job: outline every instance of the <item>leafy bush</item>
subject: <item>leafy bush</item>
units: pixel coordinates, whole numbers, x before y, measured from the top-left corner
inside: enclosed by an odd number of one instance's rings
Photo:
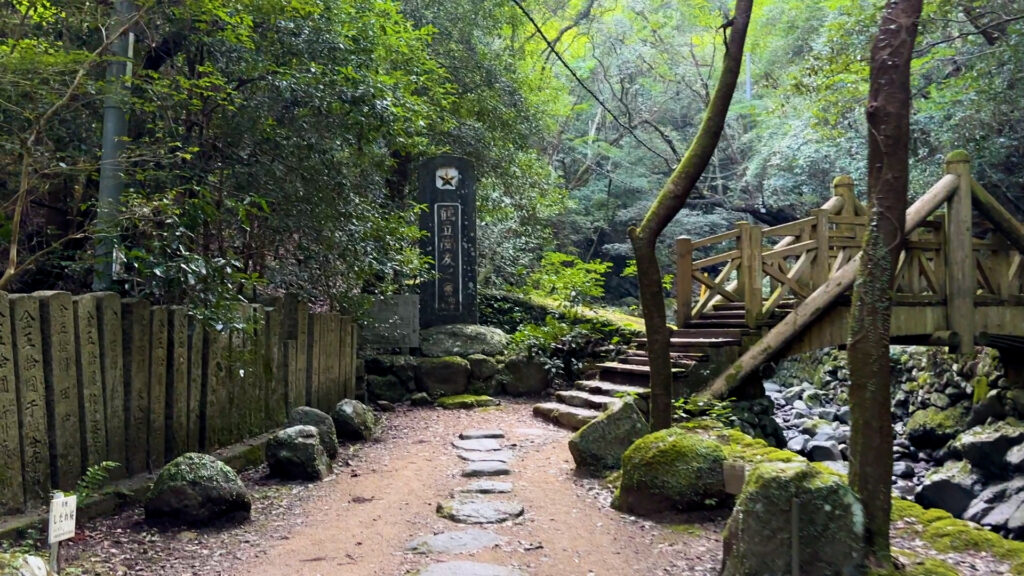
[[[682,422],[698,419],[712,419],[728,427],[737,427],[738,423],[733,410],[734,397],[722,400],[698,396],[682,397],[674,401],[674,419]]]
[[[600,298],[604,295],[604,275],[612,267],[611,263],[598,260],[585,262],[574,256],[558,252],[548,252],[543,255],[540,268],[531,275],[527,282],[526,293],[534,295],[553,298],[568,305],[577,307]]]

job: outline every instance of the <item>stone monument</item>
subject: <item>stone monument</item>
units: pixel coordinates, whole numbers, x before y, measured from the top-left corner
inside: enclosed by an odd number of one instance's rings
[[[463,323],[474,324],[478,322],[477,292],[476,213],[475,176],[472,164],[468,159],[452,156],[439,156],[424,160],[419,167],[419,202],[428,208],[420,215],[420,228],[426,232],[421,243],[422,253],[433,259],[435,277],[421,284],[420,299],[420,326],[424,328],[439,325]]]

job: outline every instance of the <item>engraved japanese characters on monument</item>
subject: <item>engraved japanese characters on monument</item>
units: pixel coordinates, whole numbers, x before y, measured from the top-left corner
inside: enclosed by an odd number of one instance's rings
[[[427,232],[421,246],[423,253],[434,261],[434,278],[421,284],[420,307],[420,323],[422,327],[459,323],[476,323],[478,319],[476,278],[476,216],[475,177],[471,161],[450,155],[426,159],[420,166],[419,183],[419,201],[429,207],[420,217],[421,229]]]

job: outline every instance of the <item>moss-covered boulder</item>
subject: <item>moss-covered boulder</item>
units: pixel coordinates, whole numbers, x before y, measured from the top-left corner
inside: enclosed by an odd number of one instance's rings
[[[355,399],[344,399],[337,404],[331,414],[337,432],[338,440],[360,441],[372,439],[377,434],[378,422],[376,416],[371,409],[364,404]]]
[[[369,357],[365,361],[365,370],[367,375],[380,376],[392,376],[396,378],[404,385],[411,388],[414,384],[417,363],[416,358],[406,355],[378,355]]]
[[[923,483],[915,496],[915,501],[922,506],[929,508],[940,508],[957,517],[961,517],[976,497],[982,492],[983,480],[971,467],[967,462],[956,460],[950,460],[941,467],[928,472]]]
[[[965,429],[968,417],[968,413],[965,407],[957,406],[952,408],[942,409],[931,407],[915,411],[910,417],[906,430],[908,440],[916,447],[920,449],[935,449],[940,448],[953,439]]]
[[[404,401],[409,396],[409,391],[406,386],[394,375],[381,376],[373,375],[366,376],[366,390],[368,398],[372,401],[382,401],[395,403]]]
[[[336,429],[332,418],[327,414],[312,407],[302,406],[294,409],[289,416],[287,427],[302,425],[312,426],[317,429],[320,444],[329,460],[334,460],[337,456],[339,449]]]
[[[642,515],[647,515],[672,509],[695,510],[711,508],[730,498],[725,492],[723,466],[726,456],[722,445],[695,432],[674,427],[644,436],[631,445],[622,456],[622,472],[620,485],[612,504],[617,510]]]
[[[435,358],[420,358],[417,363],[416,380],[417,388],[433,397],[462,394],[467,391],[470,373],[470,364],[466,359],[453,356]]]
[[[331,464],[319,440],[317,429],[312,426],[299,425],[286,428],[274,434],[268,441],[266,449],[267,463],[270,477],[288,480],[313,481],[322,480],[331,474],[332,470]]]
[[[625,398],[573,434],[569,441],[569,449],[577,468],[591,473],[600,474],[619,469],[623,455],[630,446],[649,432],[649,426],[632,398]]]
[[[471,370],[471,377],[473,380],[484,381],[490,379],[498,373],[499,365],[494,358],[480,354],[474,354],[467,357]]]
[[[976,469],[988,478],[999,479],[1010,475],[1010,470],[1006,467],[1005,459],[1008,452],[1013,448],[1024,443],[1024,426],[1006,421],[980,426],[970,429],[961,434],[951,443],[949,452],[952,457],[965,459]]]
[[[464,357],[476,354],[481,354],[489,356],[497,356],[503,354],[509,342],[509,336],[497,328],[477,325],[463,324],[454,324],[433,327],[420,331],[420,350],[423,356],[432,357],[460,356]]]
[[[518,355],[508,359],[503,366],[499,375],[504,389],[507,394],[513,396],[540,395],[549,385],[549,376],[545,367],[537,360],[522,355]]]
[[[157,477],[144,502],[145,517],[147,522],[197,526],[203,526],[215,523],[239,523],[248,519],[251,511],[251,500],[247,490],[235,472],[229,467],[211,456],[197,453],[186,453],[165,466]]]
[[[761,463],[750,469],[742,491],[727,525],[723,539],[723,576],[761,576],[773,574],[789,574],[792,570],[792,534],[794,501],[797,508],[800,575],[812,576],[855,576],[863,573],[864,557],[863,541],[864,527],[863,508],[850,488],[838,478],[804,462]]]
[[[475,408],[496,406],[501,403],[497,400],[488,396],[473,395],[463,394],[464,395],[447,396],[436,399],[436,405],[442,408],[449,409],[471,409]]]

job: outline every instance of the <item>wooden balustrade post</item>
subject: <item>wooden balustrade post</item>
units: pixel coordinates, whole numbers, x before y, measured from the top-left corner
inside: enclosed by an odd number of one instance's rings
[[[692,308],[692,285],[693,251],[691,237],[677,237],[676,242],[676,274],[675,278],[676,298],[676,324],[680,329],[687,324],[691,318]]]
[[[740,269],[740,285],[743,293],[745,309],[745,319],[748,327],[755,328],[762,315],[762,279],[763,275],[762,260],[762,229],[758,226],[753,226],[746,222],[739,222],[738,227],[740,232],[739,241],[739,246],[741,262]]]
[[[974,319],[974,296],[977,289],[976,267],[973,244],[972,227],[972,203],[970,157],[965,151],[959,150],[949,154],[946,159],[946,172],[959,177],[958,188],[948,202],[945,239],[947,300],[947,329],[960,335],[959,354],[973,353],[975,332]]]
[[[815,224],[815,230],[816,252],[811,275],[812,281],[812,291],[825,284],[828,279],[830,267],[829,262],[829,214],[827,210],[818,208],[811,211],[811,215],[816,219]]]
[[[844,216],[856,216],[856,199],[854,191],[854,181],[852,177],[848,175],[840,175],[835,178],[832,183],[833,195],[842,198],[843,205],[839,215]],[[838,231],[844,234],[848,234],[853,230],[853,226],[848,224],[842,224],[836,227]]]

